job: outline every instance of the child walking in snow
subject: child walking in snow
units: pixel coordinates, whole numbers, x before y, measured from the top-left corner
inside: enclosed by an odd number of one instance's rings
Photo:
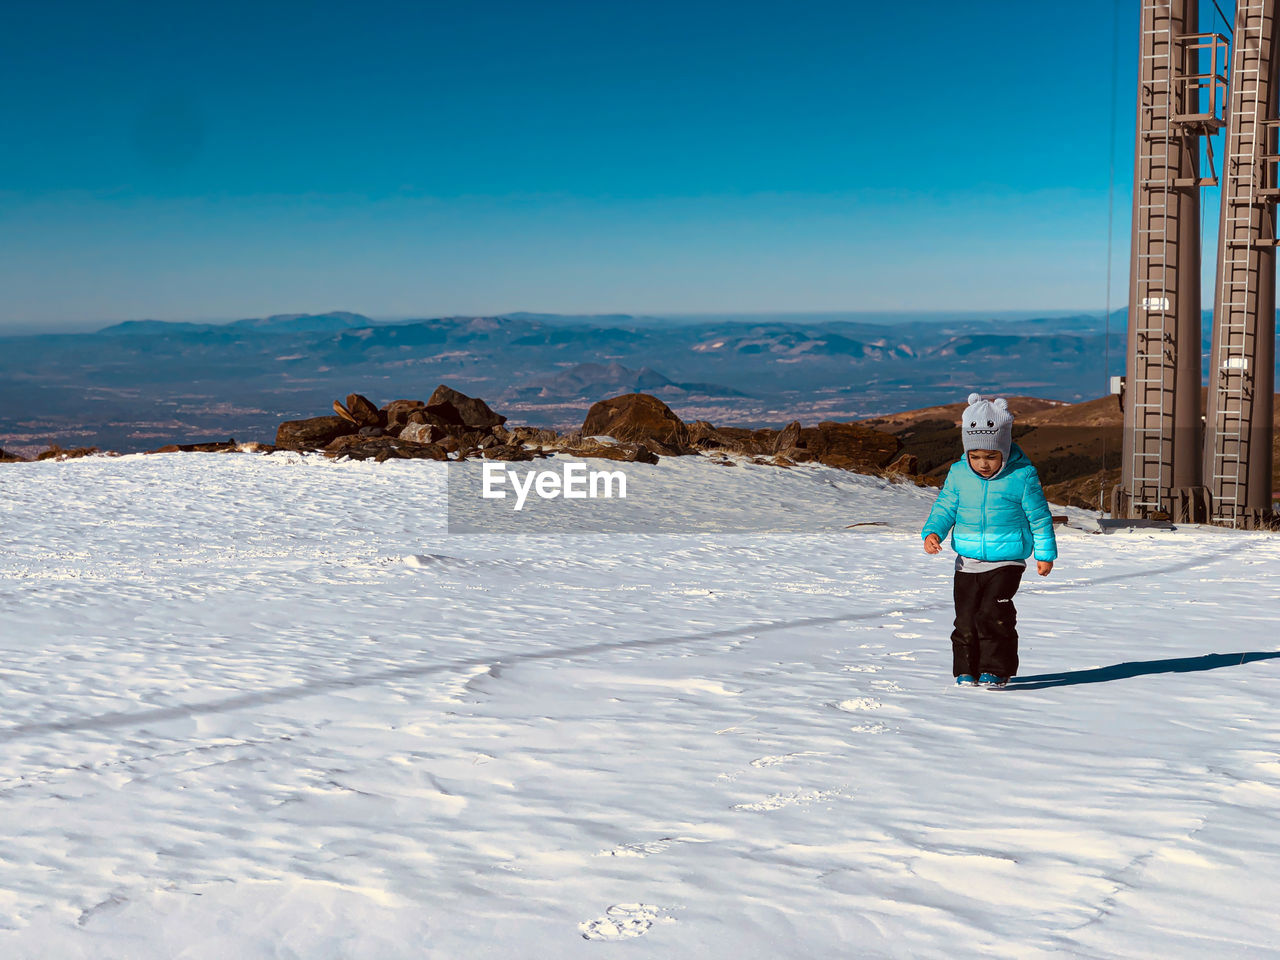
[[[1011,437],[1013,418],[1003,397],[988,401],[971,392],[961,425],[964,457],[954,463],[921,531],[926,554],[938,554],[949,531],[956,556],[953,590],[956,615],[952,635],[953,671],[957,684],[1005,685],[1018,669],[1016,614],[1012,599],[1020,584],[1028,554],[1034,554],[1039,575],[1048,576],[1057,555],[1053,523],[1036,469]]]

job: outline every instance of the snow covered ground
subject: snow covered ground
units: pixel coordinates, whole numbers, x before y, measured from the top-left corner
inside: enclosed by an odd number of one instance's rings
[[[302,455],[172,454],[0,466],[0,669],[5,709],[0,735],[0,956],[7,958],[280,958],[1277,957],[1280,890],[1280,540],[1270,534],[1206,528],[1090,534],[1084,512],[1057,530],[1060,558],[1047,579],[1029,571],[1017,596],[1023,675],[1005,691],[953,688],[950,676],[952,552],[924,555],[918,532],[935,492],[820,467],[717,466],[693,457],[625,467],[644,484],[624,534],[448,534],[444,464],[334,462]],[[679,520],[737,511],[758,533],[678,532]],[[811,532],[766,532],[802,519]]]

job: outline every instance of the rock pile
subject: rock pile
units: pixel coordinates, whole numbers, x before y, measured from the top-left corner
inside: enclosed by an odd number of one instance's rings
[[[239,443],[232,438],[227,441],[200,442],[187,444],[169,444],[145,452],[150,453],[191,452],[255,452],[268,451],[272,448],[268,445],[253,442]]]
[[[697,451],[692,447],[689,427],[661,400],[649,394],[631,393],[597,402],[589,409],[580,432],[584,436],[608,436],[620,441],[644,444],[652,453],[677,456],[692,454]]]
[[[270,445],[254,442],[239,443],[232,438],[226,441],[201,442],[185,444],[169,444],[145,452],[149,454],[177,452],[269,452],[275,448]],[[54,443],[47,449],[36,454],[34,461],[52,460],[61,461],[92,456],[121,457],[119,452],[112,450],[101,451],[98,447],[79,447],[65,449]],[[0,449],[0,462],[29,462],[31,458]]]
[[[627,462],[656,463],[661,456],[708,455],[713,462],[731,466],[737,463],[730,455],[750,457],[751,462],[787,466],[812,461],[858,472],[916,477],[918,464],[914,455],[897,456],[902,446],[897,437],[863,425],[825,421],[806,429],[797,420],[778,430],[718,427],[706,421],[683,422],[661,399],[645,393],[628,393],[600,401],[591,406],[581,428],[565,434],[532,426],[506,427],[507,418],[495,412],[485,401],[440,384],[426,400],[396,399],[380,407],[356,392],[333,402],[331,414],[279,423],[274,445],[225,441],[167,445],[148,452],[321,451],[328,456],[383,462],[392,459],[527,461],[557,453]],[[56,447],[39,455],[39,459],[81,456],[96,452],[96,448],[62,450]],[[0,461],[23,459],[0,450]]]
[[[39,461],[50,460],[62,461],[95,455],[100,452],[98,447],[80,447],[64,449],[54,443],[48,450],[38,453],[35,459]],[[112,451],[108,451],[106,455],[111,456],[119,456]]]
[[[710,453],[717,462],[733,465],[727,454],[746,455],[754,462],[786,466],[811,461],[867,474],[914,476],[919,466],[909,454],[896,458],[902,444],[895,436],[862,425],[827,421],[806,429],[797,420],[779,430],[718,427],[704,420],[686,424],[661,400],[649,394],[630,393],[599,401],[589,409],[581,429],[565,434],[529,426],[506,428],[506,417],[495,412],[483,401],[440,384],[426,401],[400,399],[377,408],[369,399],[357,393],[333,404],[334,415],[280,423],[276,439],[278,449],[322,450],[328,455],[383,461],[394,458],[528,460],[554,452],[629,462],[656,463],[659,457]]]
[[[441,384],[426,401],[399,399],[377,408],[367,397],[355,393],[333,403],[334,415],[280,423],[275,440],[276,448],[300,451],[321,450],[328,456],[383,461],[390,459],[462,460],[477,457],[498,460],[531,460],[542,452],[526,449],[526,442],[555,438],[555,433],[524,426],[511,431],[503,426],[507,418],[494,412],[482,399],[470,397]]]
[[[860,472],[905,475],[914,474],[915,464],[907,458],[893,459],[902,446],[897,437],[859,425],[826,421],[811,429],[794,422],[780,430],[721,427],[699,420],[687,425],[658,398],[644,394],[626,394],[596,403],[589,410],[582,429],[566,436],[557,444],[560,449],[586,456],[611,456],[616,459],[639,459],[651,462],[646,456],[710,453],[717,462],[731,464],[727,454],[750,456],[753,462],[788,466],[802,462],[817,462]],[[603,445],[598,436],[623,442]],[[612,453],[598,452],[601,446],[615,449]]]

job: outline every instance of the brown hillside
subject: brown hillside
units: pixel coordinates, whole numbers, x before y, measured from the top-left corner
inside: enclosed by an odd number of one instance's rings
[[[957,428],[968,402],[958,402],[945,405],[922,408],[878,417],[854,421],[890,433],[925,421],[948,420]],[[1024,417],[1059,408],[1074,406],[1063,402],[1030,397],[1007,397],[1008,406],[1016,421]]]
[[[1013,438],[1036,466],[1050,501],[1099,510],[1099,502],[1119,480],[1123,419],[1117,396],[1108,395],[1074,404],[1031,397],[1006,397],[1014,419]],[[904,443],[902,452],[916,455],[926,481],[940,486],[950,465],[961,456],[959,422],[967,403],[959,402],[866,419],[858,422],[896,435]],[[1274,489],[1280,490],[1280,395],[1276,397],[1273,449]],[[1202,409],[1207,403],[1208,388],[1202,388]]]

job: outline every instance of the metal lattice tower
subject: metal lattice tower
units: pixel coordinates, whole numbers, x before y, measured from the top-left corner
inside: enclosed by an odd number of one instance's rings
[[[1276,0],[1237,0],[1231,62],[1226,155],[1224,159],[1218,269],[1204,442],[1204,484],[1210,495],[1212,520],[1234,526],[1257,526],[1271,506],[1275,326],[1276,202],[1280,189],[1277,174],[1277,101]]]
[[[1217,70],[1218,52],[1226,53],[1226,39],[1216,34],[1197,34],[1196,0],[1142,0],[1129,309],[1127,397],[1125,401],[1121,483],[1113,497],[1113,517],[1141,518],[1173,514],[1176,500],[1189,507],[1201,484],[1200,386],[1201,364],[1200,208],[1199,187],[1216,183],[1215,177],[1200,178],[1200,140],[1222,126],[1217,103],[1226,79]],[[1200,68],[1207,52],[1208,72]]]

